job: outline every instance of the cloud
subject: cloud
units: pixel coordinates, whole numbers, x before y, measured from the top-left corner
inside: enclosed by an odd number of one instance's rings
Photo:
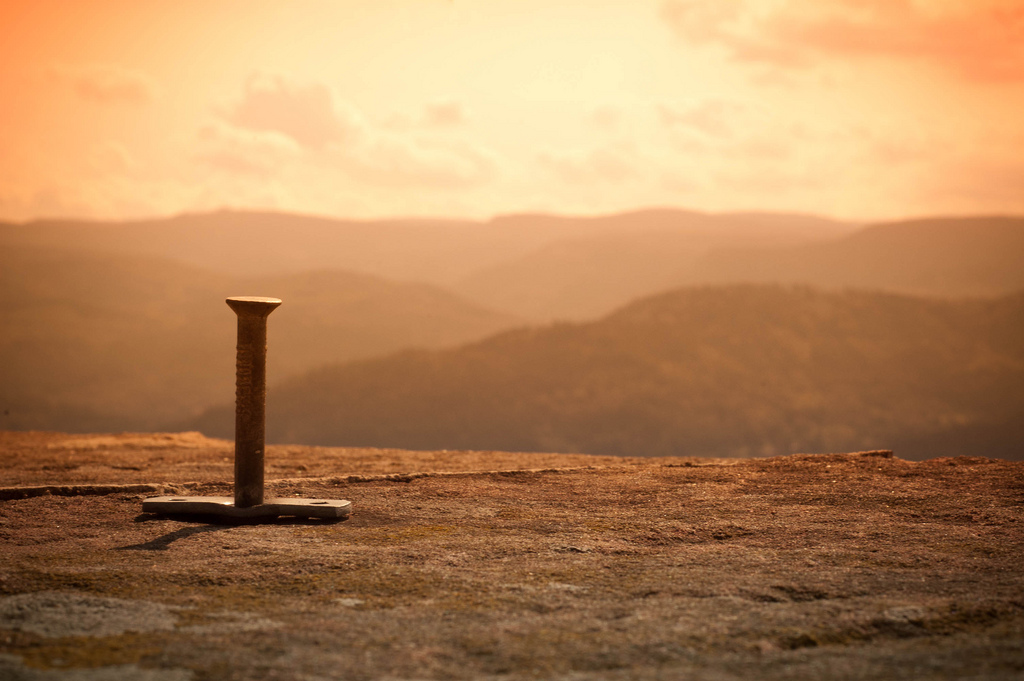
[[[478,184],[493,177],[497,169],[496,157],[485,149],[465,144],[442,144],[378,131],[356,149],[346,151],[336,159],[352,176],[361,181],[381,185],[404,186],[422,186],[452,188]]]
[[[131,153],[121,144],[112,140],[106,140],[95,145],[90,149],[89,156],[90,163],[95,170],[102,173],[121,173],[131,170],[136,167],[136,163]]]
[[[723,1],[685,0],[671,0],[662,3],[659,16],[683,39],[695,43],[704,43],[724,38],[726,26],[737,18],[741,9],[740,3]]]
[[[297,142],[283,133],[273,131],[253,130],[236,127],[220,121],[214,121],[200,128],[198,136],[200,148],[196,158],[210,166],[232,174],[251,175],[266,177],[277,173],[289,162],[297,158],[301,150]]]
[[[143,72],[109,64],[87,64],[74,66],[62,65],[53,66],[50,73],[58,79],[70,84],[78,96],[86,100],[106,104],[117,103],[146,104],[155,100],[159,89],[154,80]]]
[[[465,125],[469,116],[460,102],[446,100],[427,104],[419,121],[404,115],[384,125],[367,119],[352,105],[336,98],[330,88],[321,83],[297,83],[282,75],[259,75],[247,79],[242,95],[222,112],[222,119],[203,127],[198,138],[202,148],[197,157],[208,165],[233,174],[269,177],[290,166],[301,177],[315,172],[332,182],[345,182],[355,186],[454,188],[477,184],[494,177],[497,167],[496,156],[484,148],[452,139],[445,130]]]
[[[715,0],[668,0],[662,4],[660,15],[679,38],[693,44],[717,43],[725,46],[735,59],[781,66],[811,65],[823,57],[846,58],[877,57],[928,62],[974,81],[1024,81],[1024,0],[953,0],[943,3],[926,3],[907,0],[787,0],[766,11],[748,2],[721,3]]]
[[[611,183],[620,183],[637,175],[637,170],[624,154],[615,149],[599,148],[585,152],[543,152],[536,157],[540,165],[567,183],[576,184],[592,184],[596,182]]]
[[[590,121],[598,128],[609,132],[617,129],[622,121],[622,114],[615,106],[601,106],[592,111],[590,115]]]
[[[460,102],[447,100],[431,103],[426,106],[423,120],[424,126],[437,128],[448,127],[458,127],[464,125],[468,122],[468,116]]]
[[[966,156],[946,160],[941,164],[937,164],[930,177],[930,182],[923,183],[922,192],[926,199],[933,204],[944,202],[955,202],[958,209],[976,211],[1003,211],[1017,213],[1024,211],[1024,194],[1020,191],[1024,184],[1024,162],[1015,158],[996,158],[980,156]]]
[[[677,153],[688,158],[716,159],[741,164],[788,161],[807,152],[799,152],[801,147],[821,148],[808,138],[809,132],[803,125],[780,119],[772,109],[754,101],[713,98],[682,105],[658,105],[657,114],[670,145]]]
[[[257,131],[277,132],[289,137],[304,147],[321,148],[330,143],[346,143],[359,133],[363,126],[362,118],[351,108],[337,103],[331,89],[322,83],[297,83],[281,75],[261,75],[253,75],[246,81],[242,96],[230,109],[226,117],[234,126]]]
[[[717,99],[713,99],[689,106],[680,110],[664,105],[658,106],[658,112],[661,122],[665,127],[670,128],[681,126],[697,130],[706,135],[721,138],[733,137],[734,119],[737,113],[741,113],[744,107],[738,103]]]

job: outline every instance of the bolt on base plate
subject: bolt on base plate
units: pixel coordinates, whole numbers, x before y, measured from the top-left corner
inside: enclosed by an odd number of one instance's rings
[[[335,500],[292,498],[268,498],[264,503],[249,507],[236,507],[234,497],[200,496],[159,496],[147,498],[143,502],[143,512],[171,515],[192,515],[215,516],[236,519],[271,518],[282,516],[293,516],[307,518],[339,519],[348,517],[351,511],[351,502],[347,500]]]

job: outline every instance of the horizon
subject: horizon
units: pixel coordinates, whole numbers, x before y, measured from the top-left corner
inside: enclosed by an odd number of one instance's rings
[[[337,215],[273,208],[225,206],[193,211],[187,210],[169,213],[119,218],[102,218],[67,215],[44,215],[18,220],[0,218],[0,224],[21,225],[50,222],[75,222],[105,224],[123,224],[141,222],[156,222],[183,218],[215,215],[219,213],[277,215],[317,220],[345,222],[460,222],[487,224],[501,219],[531,217],[587,220],[663,211],[713,216],[773,216],[820,219],[857,227],[866,227],[878,224],[893,224],[916,221],[957,219],[1024,218],[1024,211],[941,213],[925,213],[894,216],[883,216],[869,220],[848,219],[826,214],[794,210],[769,210],[747,209],[725,210],[702,210],[680,206],[653,205],[594,213],[523,210],[503,212],[477,217],[464,217],[438,214],[406,215],[401,214],[364,217]]]
[[[156,4],[103,0],[73,10],[58,0],[5,6],[0,24],[0,94],[6,103],[0,134],[0,220],[23,222],[41,219],[137,220],[231,208],[355,219],[437,218],[482,220],[508,214],[608,215],[648,206],[686,206],[705,213],[782,212],[864,223],[941,215],[1024,215],[1024,162],[1014,150],[1024,147],[1024,42],[1024,0],[902,0],[895,2],[744,0],[724,6],[709,0],[651,0],[593,5],[580,1],[501,0],[476,4],[452,0],[390,0],[386,2],[234,2]]]

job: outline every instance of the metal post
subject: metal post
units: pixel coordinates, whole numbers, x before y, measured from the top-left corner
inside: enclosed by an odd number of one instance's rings
[[[237,316],[235,445],[235,487],[234,494],[236,507],[241,509],[264,503],[264,473],[267,316],[282,303],[281,299],[260,297],[230,297],[225,300]]]
[[[143,501],[143,511],[159,514],[194,516],[213,516],[245,520],[271,519],[281,515],[335,520],[347,517],[351,510],[351,502],[344,500],[305,498],[264,498],[265,399],[266,391],[266,320],[270,313],[282,303],[281,299],[261,297],[230,297],[225,301],[237,315],[235,453],[235,472],[234,497],[172,496],[149,497]]]

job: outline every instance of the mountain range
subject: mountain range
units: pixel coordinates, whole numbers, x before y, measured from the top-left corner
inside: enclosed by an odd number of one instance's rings
[[[807,285],[822,295],[853,291],[902,293],[931,305],[935,298],[993,298],[1024,290],[1024,219],[1009,217],[930,218],[863,226],[811,216],[757,213],[711,214],[665,208],[604,216],[510,215],[487,220],[340,220],[274,213],[228,211],[122,223],[50,220],[0,226],[0,428],[80,431],[142,429],[217,422],[203,412],[231,399],[235,320],[222,301],[228,295],[273,295],[286,302],[270,319],[269,375],[273,394],[292,383],[379,361],[384,376],[365,374],[398,391],[389,401],[413,390],[420,369],[402,368],[416,353],[394,356],[398,350],[449,350],[515,329],[529,336],[586,323],[603,324],[644,301],[710,285],[725,291],[760,291],[737,283]],[[693,451],[747,453],[861,445],[877,439],[833,436],[845,428],[864,428],[884,439],[918,438],[917,451],[933,441],[939,422],[903,422],[906,411],[893,407],[905,429],[881,430],[864,422],[841,427],[832,435],[780,426],[790,435],[733,442],[692,440]],[[562,425],[539,434],[524,425],[519,439],[498,439],[502,447],[624,452],[638,433],[624,424],[619,444],[609,432],[598,442]],[[991,435],[1006,450],[1006,426],[995,403],[991,422],[940,408],[948,442],[961,437],[980,443]],[[484,424],[492,415],[460,426],[457,436],[433,422],[428,394],[423,418],[409,418],[424,432],[447,433],[441,447],[463,446],[469,433],[501,430]],[[478,365],[452,361],[460,392],[471,391]],[[291,424],[273,434],[318,439],[324,429]],[[526,395],[504,397],[494,408],[536,410]],[[888,328],[929,348],[942,343],[897,324]],[[946,361],[982,371],[988,360],[969,352]],[[811,327],[805,340],[828,347],[828,332]],[[672,445],[643,445],[651,452],[673,451],[680,439],[666,426]],[[863,306],[893,309],[890,297],[864,298]],[[590,336],[569,334],[583,357]],[[741,398],[711,391],[720,408]],[[641,412],[659,398],[654,393],[636,398]],[[754,370],[748,359],[723,357],[721,361]],[[691,360],[695,371],[709,371],[703,356]],[[729,423],[728,419],[707,417],[708,429]],[[516,367],[508,379],[530,375],[529,367]],[[736,334],[760,334],[753,322]],[[389,438],[407,426],[387,426]],[[732,353],[728,344],[709,353]],[[824,363],[813,375],[828,376]],[[580,424],[579,432],[602,429]],[[934,397],[906,398],[916,404]],[[638,339],[659,334],[649,328]],[[491,402],[478,394],[478,407]],[[661,416],[650,427],[663,429]]]
[[[534,322],[595,319],[635,299],[681,286],[711,283],[804,283],[817,286],[862,288],[941,296],[994,295],[1024,288],[1024,218],[988,216],[922,219],[862,225],[803,215],[759,213],[712,214],[672,209],[653,209],[603,216],[508,215],[485,221],[453,220],[343,220],[277,213],[230,211],[121,223],[52,220],[0,225],[0,247],[33,246],[86,253],[163,258],[220,274],[263,277],[326,270],[365,274],[390,280],[436,285],[486,308]]]

